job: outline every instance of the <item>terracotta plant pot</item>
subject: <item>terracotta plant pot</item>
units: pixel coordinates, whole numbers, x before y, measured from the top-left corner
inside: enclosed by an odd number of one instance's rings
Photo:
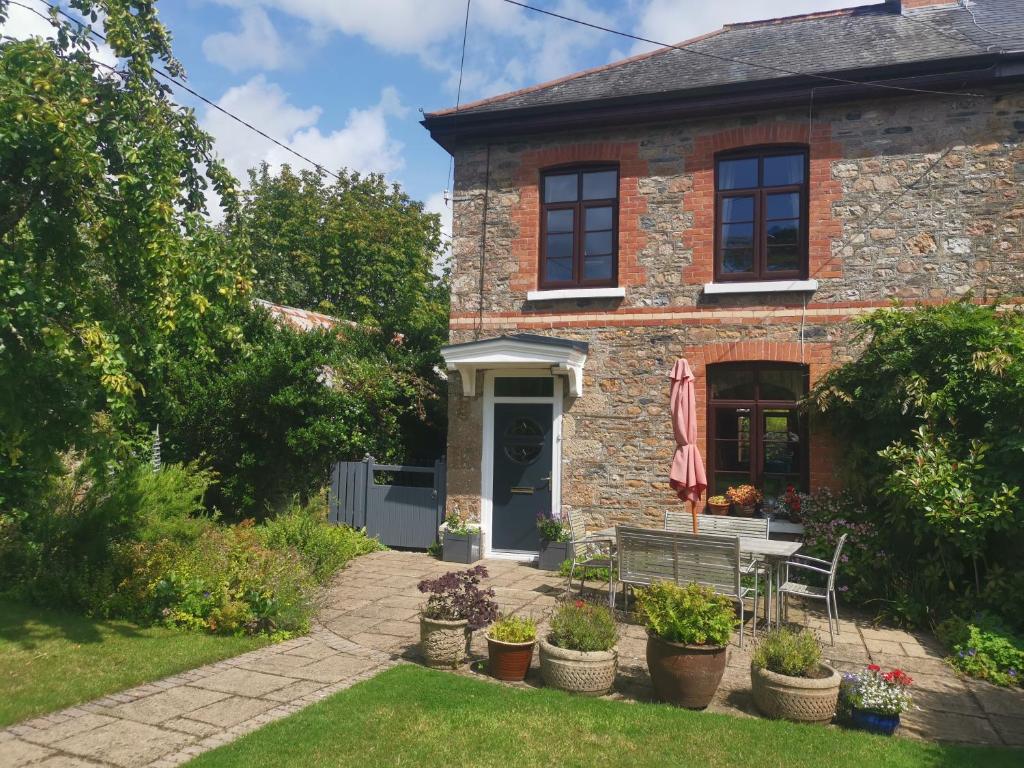
[[[692,709],[705,709],[711,701],[724,674],[727,658],[727,647],[688,645],[668,642],[649,632],[646,651],[647,664],[656,694],[660,700],[681,707]]]
[[[458,667],[468,655],[471,636],[467,621],[446,621],[420,616],[420,644],[426,665],[436,667]]]
[[[496,640],[487,635],[489,662],[489,669],[492,676],[499,680],[508,681],[523,681],[527,674],[532,660],[535,641],[531,641],[520,643],[509,643]]]
[[[789,720],[798,722],[829,723],[835,715],[842,676],[830,666],[823,664],[819,668],[819,677],[809,678],[787,676],[754,666],[751,667],[752,696],[757,709],[768,718]]]
[[[540,664],[542,677],[547,686],[573,693],[594,696],[606,695],[613,686],[617,670],[617,650],[603,651],[578,651],[561,648],[541,639],[540,644]]]
[[[706,506],[708,513],[715,515],[726,515],[729,513],[730,503],[720,504],[708,502]]]

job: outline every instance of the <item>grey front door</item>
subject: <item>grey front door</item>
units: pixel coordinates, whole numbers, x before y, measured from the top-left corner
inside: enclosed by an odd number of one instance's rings
[[[500,404],[494,404],[494,453],[492,527],[491,548],[504,551],[537,552],[540,545],[535,521],[539,512],[550,512],[552,500],[551,482],[552,464],[552,428],[553,406],[549,404]]]

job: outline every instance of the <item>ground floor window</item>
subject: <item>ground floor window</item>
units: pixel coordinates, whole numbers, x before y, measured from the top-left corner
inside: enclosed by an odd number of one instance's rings
[[[722,493],[730,486],[748,483],[758,486],[767,496],[781,494],[790,483],[803,491],[808,487],[808,450],[805,418],[797,410],[797,401],[807,393],[808,381],[807,366],[773,363],[724,363],[708,367],[708,449],[709,481],[712,493]]]

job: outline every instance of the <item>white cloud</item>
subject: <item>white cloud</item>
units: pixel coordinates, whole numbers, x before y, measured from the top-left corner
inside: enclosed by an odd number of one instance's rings
[[[280,69],[289,63],[293,54],[282,42],[273,23],[263,9],[255,6],[243,10],[239,17],[241,28],[237,33],[223,32],[211,35],[205,38],[202,45],[203,51],[208,60],[221,65],[234,72],[252,68],[268,70]]]
[[[392,87],[384,88],[377,104],[361,109],[351,109],[344,124],[339,130],[323,131],[318,125],[323,110],[319,106],[301,107],[291,103],[285,90],[258,74],[242,85],[231,88],[216,102],[224,109],[253,124],[298,152],[334,171],[344,167],[364,173],[374,172],[392,174],[403,167],[402,144],[390,135],[388,120],[407,116],[408,108],[402,105],[397,91]],[[286,163],[296,167],[310,167],[300,159],[220,112],[208,107],[201,120],[203,126],[216,139],[216,150],[232,173],[245,183],[248,170],[265,161],[274,169]]]
[[[762,0],[733,0],[727,3],[693,3],[680,0],[634,0],[630,5],[631,15],[638,20],[629,31],[637,35],[666,44],[675,44],[718,29],[727,24],[850,7],[859,4],[853,0],[777,0],[769,5]],[[632,47],[631,54],[652,50],[659,46],[637,42]]]
[[[435,262],[432,269],[435,275],[439,276],[443,274],[444,268],[449,264],[451,256],[451,244],[453,213],[453,206],[450,192],[444,191],[430,194],[424,203],[424,208],[427,212],[439,214],[441,221],[441,227],[443,246],[443,250]]]

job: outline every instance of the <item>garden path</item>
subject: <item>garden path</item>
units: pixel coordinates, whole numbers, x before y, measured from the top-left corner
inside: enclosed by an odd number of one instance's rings
[[[419,580],[459,567],[416,553],[390,551],[358,557],[333,581],[311,634],[0,730],[0,768],[85,768],[89,766],[169,768],[307,706],[403,660],[417,661]],[[884,667],[899,666],[915,678],[919,710],[904,716],[904,735],[932,740],[980,744],[1024,746],[1024,693],[959,679],[943,662],[936,642],[925,634],[878,628],[846,611],[835,647],[825,645],[825,657],[841,670],[856,670],[873,661]],[[565,579],[520,563],[495,560],[486,562],[501,610],[530,614],[543,621],[565,588]],[[652,696],[644,658],[645,639],[642,627],[624,623],[620,645],[620,671],[613,699],[650,700]],[[754,715],[749,693],[750,646],[741,650],[733,644],[725,677],[710,709],[742,716]],[[821,614],[792,610],[790,617],[827,634],[827,626]],[[486,658],[486,643],[479,632],[472,643],[475,657]],[[540,685],[536,659],[525,686]],[[459,673],[490,679],[467,664]]]

